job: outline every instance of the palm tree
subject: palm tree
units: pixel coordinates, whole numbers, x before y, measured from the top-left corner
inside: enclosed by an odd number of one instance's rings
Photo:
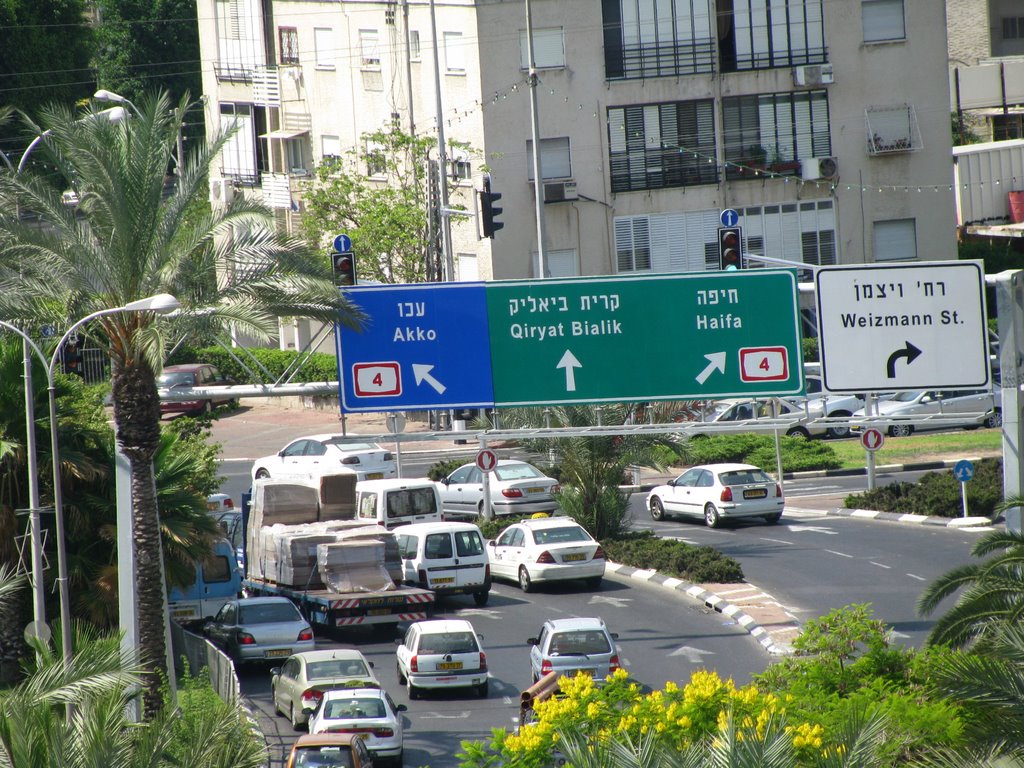
[[[140,98],[136,117],[116,123],[56,105],[43,111],[40,124],[31,126],[40,138],[40,152],[52,166],[28,168],[26,173],[0,172],[0,201],[6,201],[0,216],[0,316],[61,325],[95,311],[115,308],[159,293],[175,294],[188,310],[215,318],[257,338],[269,338],[276,329],[276,316],[293,315],[357,326],[358,314],[331,284],[326,259],[314,259],[302,242],[273,233],[271,212],[260,203],[238,196],[224,209],[195,212],[194,203],[206,199],[208,171],[227,141],[227,135],[195,148],[180,166],[173,185],[166,184],[176,140],[189,104],[187,98],[174,106],[165,93]],[[116,438],[130,465],[133,537],[136,550],[136,600],[138,607],[138,640],[144,680],[144,711],[148,718],[161,709],[160,678],[166,671],[158,506],[152,461],[159,444],[159,401],[155,381],[164,346],[164,328],[153,313],[114,313],[92,324],[93,340],[104,348],[112,363],[112,395]],[[15,214],[18,209],[36,214],[36,223]],[[75,194],[62,200],[61,191],[69,187]]]
[[[928,638],[929,644],[948,644],[954,647],[965,647],[979,642],[992,627],[1019,622],[1024,616],[1024,535],[1020,532],[997,530],[986,534],[975,543],[971,555],[978,557],[994,556],[982,563],[959,566],[942,575],[925,589],[918,601],[918,612],[926,617],[935,611],[943,600],[962,590],[953,607],[937,620]]]

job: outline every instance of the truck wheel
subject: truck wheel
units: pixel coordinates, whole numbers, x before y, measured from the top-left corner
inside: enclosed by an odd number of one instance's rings
[[[476,605],[481,607],[486,605],[489,599],[489,590],[485,591],[473,593],[473,598]]]

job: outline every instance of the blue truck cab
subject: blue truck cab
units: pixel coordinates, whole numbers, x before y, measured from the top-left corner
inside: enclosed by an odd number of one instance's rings
[[[174,587],[170,590],[169,607],[171,619],[181,621],[187,621],[216,615],[224,604],[240,595],[242,587],[242,575],[237,563],[235,546],[227,539],[221,539],[215,542],[211,555],[203,561],[196,563],[196,578],[193,584],[187,587]]]

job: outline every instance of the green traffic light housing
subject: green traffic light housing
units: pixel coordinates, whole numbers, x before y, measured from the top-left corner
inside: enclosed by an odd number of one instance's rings
[[[481,225],[483,236],[494,239],[495,232],[504,227],[504,223],[497,220],[497,216],[504,210],[494,204],[503,197],[500,193],[492,192],[490,176],[488,175],[483,177],[483,188],[480,192]]]
[[[740,270],[744,268],[744,262],[742,254],[742,227],[724,227],[718,229],[718,236],[720,269],[724,271]]]

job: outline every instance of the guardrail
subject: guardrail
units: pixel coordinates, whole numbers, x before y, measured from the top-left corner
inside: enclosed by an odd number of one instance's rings
[[[175,669],[179,673],[184,671],[183,657],[187,662],[191,674],[195,674],[204,667],[208,669],[211,685],[220,697],[228,704],[237,704],[241,697],[240,685],[234,665],[230,658],[202,636],[192,633],[176,621],[171,621],[171,638]]]

